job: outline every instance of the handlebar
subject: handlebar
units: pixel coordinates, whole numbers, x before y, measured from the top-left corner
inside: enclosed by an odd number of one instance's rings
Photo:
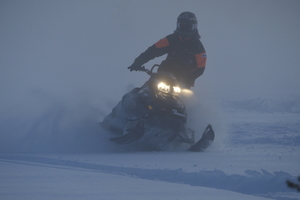
[[[153,70],[155,67],[159,67],[161,65],[155,64],[154,64],[150,70],[145,68],[145,66],[142,66],[140,70],[140,71],[144,71],[145,72],[149,75],[151,76],[153,74]]]

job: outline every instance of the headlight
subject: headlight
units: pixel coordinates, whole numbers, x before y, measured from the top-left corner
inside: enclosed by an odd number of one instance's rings
[[[158,90],[165,93],[169,93],[170,91],[170,85],[166,85],[166,84],[162,82],[158,84]]]
[[[179,87],[175,87],[174,85],[173,89],[174,93],[179,94],[181,92],[181,88]]]
[[[160,82],[158,85],[158,90],[161,92],[165,93],[169,93],[171,92],[171,88],[170,85],[165,84],[164,82]],[[172,92],[176,94],[179,94],[181,92],[181,88],[179,87],[174,86],[173,89],[173,91]]]

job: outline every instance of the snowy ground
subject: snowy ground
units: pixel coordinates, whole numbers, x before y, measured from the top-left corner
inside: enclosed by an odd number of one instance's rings
[[[62,139],[60,143],[51,148],[45,140],[52,137],[40,137],[29,141],[28,136],[23,138],[27,146],[23,144],[23,148],[13,151],[3,148],[0,157],[0,199],[114,199],[231,199],[267,199],[290,200],[300,199],[300,194],[286,186],[286,180],[296,181],[296,177],[300,174],[300,114],[298,106],[294,106],[292,110],[285,107],[280,110],[275,110],[259,100],[253,100],[249,102],[229,103],[222,105],[222,117],[223,125],[215,121],[216,141],[205,153],[197,153],[181,151],[161,152],[142,152],[116,148],[112,145],[107,145],[106,137],[101,137],[100,143],[97,136],[87,131],[96,132],[100,129],[95,127],[89,128],[80,125],[81,129],[73,132],[77,134],[77,138],[67,143],[61,136],[55,136]],[[32,135],[36,138],[39,130],[46,126],[46,121],[60,114],[49,114],[39,119],[30,130]],[[50,132],[54,134],[53,130],[58,131],[57,127]],[[78,135],[84,131],[85,135]],[[98,143],[101,147],[94,147]],[[75,152],[75,145],[79,147]],[[52,127],[57,122],[52,122]],[[42,149],[45,153],[39,153]]]

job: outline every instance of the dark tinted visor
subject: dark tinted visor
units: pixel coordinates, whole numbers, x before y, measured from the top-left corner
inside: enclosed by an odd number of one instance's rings
[[[197,25],[190,22],[183,21],[179,21],[177,24],[177,28],[180,30],[185,31],[190,31],[196,29],[196,27]]]

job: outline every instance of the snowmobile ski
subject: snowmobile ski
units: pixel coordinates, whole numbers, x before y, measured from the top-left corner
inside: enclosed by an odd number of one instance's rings
[[[129,122],[126,126],[124,130],[124,134],[123,135],[119,137],[111,138],[110,140],[118,144],[127,144],[131,143],[140,139],[144,136],[144,132],[145,132],[143,121],[137,121],[139,122],[134,121],[133,122]]]
[[[198,152],[202,152],[206,150],[212,143],[214,139],[215,135],[211,125],[209,124],[204,131],[200,140],[193,145],[188,149],[189,151]]]

